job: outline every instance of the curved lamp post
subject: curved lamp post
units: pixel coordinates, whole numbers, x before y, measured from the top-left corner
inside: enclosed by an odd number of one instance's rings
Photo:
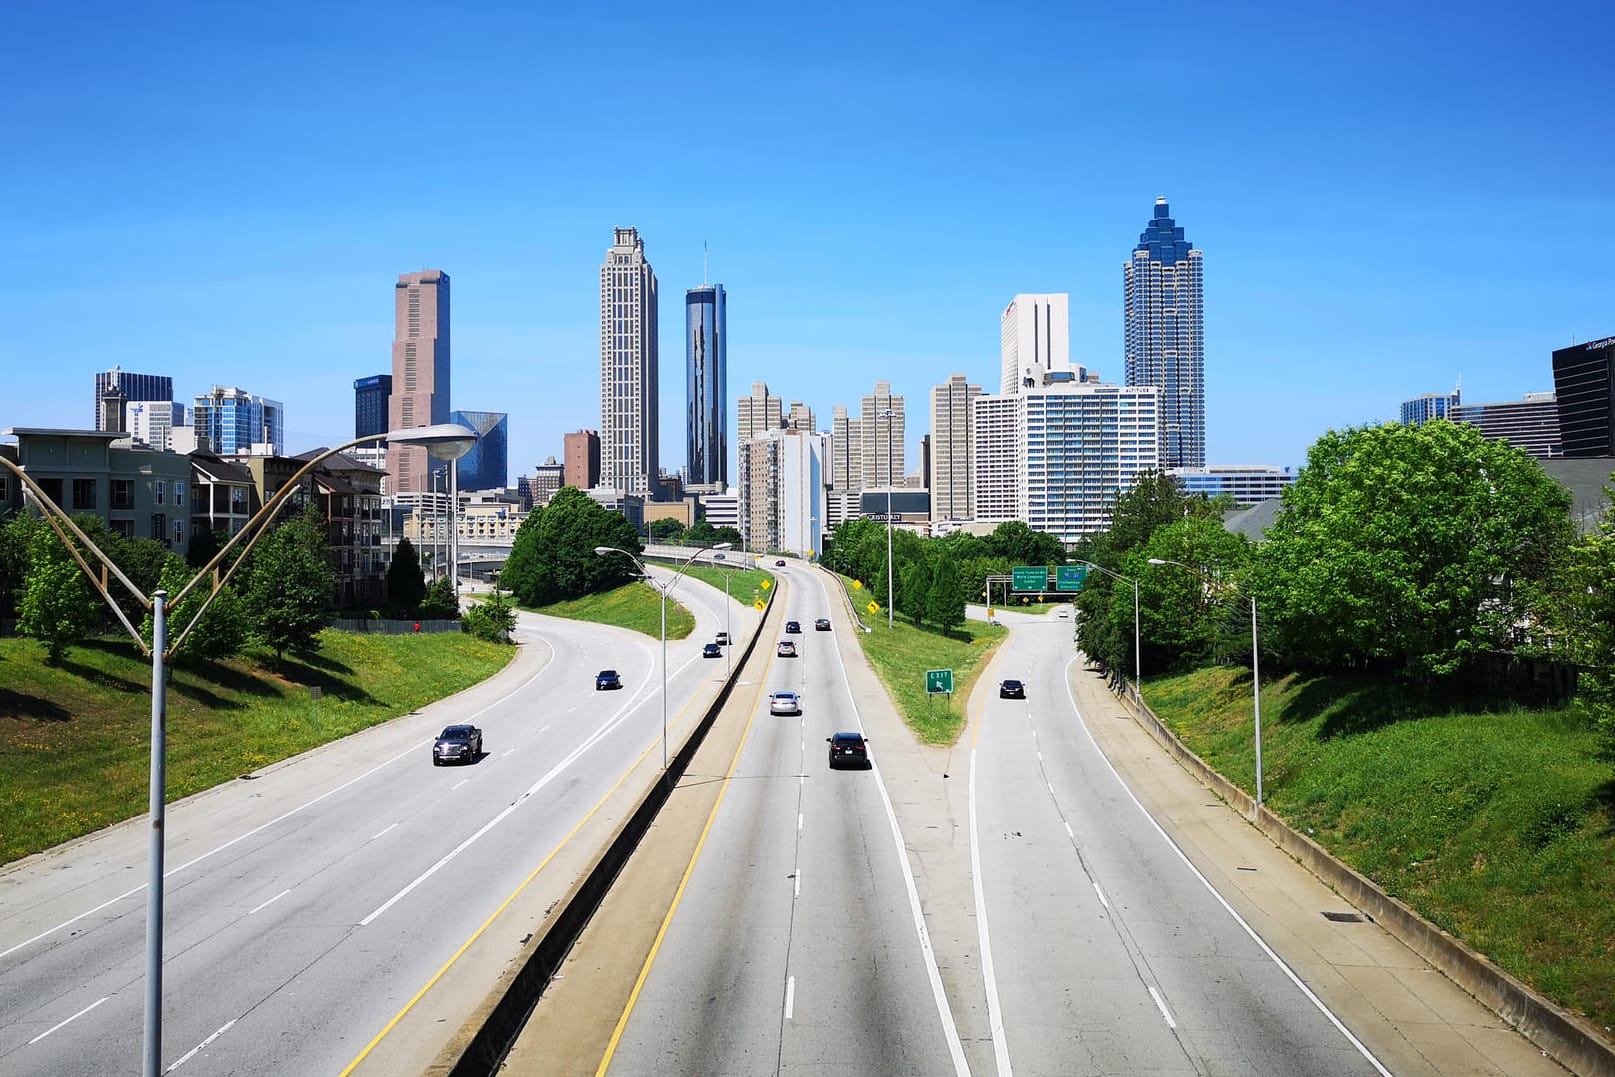
[[[1135,689],[1141,701],[1141,675],[1139,613],[1139,585],[1137,579],[1127,577],[1087,560],[1067,558],[1067,563],[1076,563],[1085,565],[1119,581],[1132,584],[1134,596],[1134,617],[1135,625],[1134,642],[1135,664]]]
[[[733,641],[730,629],[730,585],[733,571],[723,572],[725,592],[725,637],[727,642],[724,648],[726,667],[726,677],[732,675],[732,653]],[[727,562],[722,552],[714,553],[714,560]]]
[[[439,459],[456,459],[476,443],[476,432],[457,424],[442,424],[366,436],[324,451],[307,461],[222,547],[171,600],[161,587],[148,597],[89,538],[22,467],[0,455],[0,465],[14,473],[89,580],[144,655],[152,659],[149,801],[150,832],[142,1074],[146,1077],[158,1077],[162,1072],[162,960],[164,905],[164,852],[166,801],[166,662],[175,655],[274,519],[292,499],[304,477],[327,458],[367,442],[385,440],[422,446]],[[153,637],[150,646],[118,606],[108,579],[115,578],[153,617]],[[211,577],[210,592],[188,624],[170,641],[166,610],[176,606]],[[246,541],[229,567],[219,571],[232,549]],[[103,572],[93,569],[87,557],[99,562]]]
[[[1257,606],[1254,596],[1245,596],[1236,588],[1231,585],[1214,579],[1195,567],[1173,560],[1150,558],[1148,563],[1152,565],[1171,565],[1185,569],[1196,575],[1210,587],[1227,592],[1237,597],[1248,597],[1251,618],[1253,693],[1254,735],[1256,778],[1256,804],[1259,809],[1263,803],[1263,779],[1261,725],[1259,682],[1259,651],[1257,621]]]
[[[702,553],[712,550],[726,550],[732,548],[732,543],[724,542],[701,548],[686,559],[672,580],[664,585],[653,578],[640,558],[627,550],[606,546],[597,546],[594,551],[597,556],[604,556],[615,553],[628,557],[640,570],[646,582],[658,591],[660,596],[662,693],[662,771],[666,772],[668,764],[667,739],[668,715],[667,690],[667,650],[666,607],[668,595],[679,580]]]
[[[887,511],[888,597],[888,629],[893,628],[893,600],[894,596],[892,550],[892,454],[891,447],[892,421],[898,413],[893,409],[886,409],[879,413],[881,417],[886,419],[888,472],[887,477]]]

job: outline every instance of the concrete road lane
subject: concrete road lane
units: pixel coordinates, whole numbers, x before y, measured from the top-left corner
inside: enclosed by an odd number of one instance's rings
[[[170,807],[165,955],[165,1062],[191,1073],[337,1073],[447,961],[661,735],[659,648],[621,630],[523,615],[520,635],[527,640],[512,667],[482,687]],[[55,1074],[125,1072],[138,1065],[143,984],[144,826],[138,821],[8,867],[0,877],[0,1072]],[[698,630],[670,649],[670,712],[680,724],[685,701],[716,688],[698,649],[721,625],[721,603],[708,592],[690,600]],[[467,720],[484,728],[486,755],[472,766],[433,768],[427,751],[438,728]],[[416,1030],[409,1055],[427,1059],[481,995],[428,1001],[433,1017]],[[592,675],[604,666],[623,672],[625,690],[596,694]],[[736,611],[735,625],[752,624],[751,611]],[[547,884],[558,895],[571,881],[567,877]]]

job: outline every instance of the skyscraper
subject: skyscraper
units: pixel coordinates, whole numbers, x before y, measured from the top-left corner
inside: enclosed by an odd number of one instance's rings
[[[654,272],[645,257],[643,241],[635,228],[614,228],[614,240],[601,267],[601,484],[634,495],[649,497],[657,487],[659,467],[657,284]]]
[[[1600,340],[1556,350],[1552,354],[1559,424],[1564,456],[1569,457],[1592,457],[1615,456],[1615,335]]]
[[[830,484],[834,490],[849,492],[861,489],[862,482],[861,461],[861,444],[858,421],[849,419],[847,407],[835,404],[832,409]]]
[[[121,432],[127,430],[125,407],[130,402],[173,402],[172,377],[124,372],[116,365],[110,371],[96,373],[95,378],[94,413],[96,430]]]
[[[766,382],[753,382],[749,396],[740,397],[737,403],[737,445],[765,433],[783,427],[782,399],[771,395]]]
[[[601,476],[601,455],[600,438],[597,431],[581,430],[563,435],[564,476],[565,484],[584,491],[599,485]]]
[[[875,384],[873,393],[862,398],[859,440],[861,448],[860,474],[862,488],[898,486],[905,477],[905,420],[904,397],[891,395],[890,382],[880,381]]]
[[[508,481],[508,414],[502,413],[456,410],[451,412],[449,421],[465,426],[477,434],[477,443],[456,461],[458,490],[462,492],[504,488]]]
[[[1063,293],[1016,294],[1001,316],[1001,394],[1014,394],[1029,381],[1041,386],[1045,371],[1070,369],[1069,338],[1069,297]]]
[[[783,418],[785,429],[800,430],[812,433],[816,432],[814,414],[811,407],[800,401],[792,401],[788,410],[783,412]]]
[[[359,379],[354,381],[355,404],[355,417],[354,438],[361,438],[384,434],[388,431],[388,408],[393,379],[391,374],[381,374]],[[387,442],[381,441],[378,445],[385,447]]]
[[[401,275],[395,287],[395,337],[392,351],[393,383],[388,412],[388,430],[448,423],[450,407],[450,276],[442,271],[428,270]],[[388,454],[389,489],[396,494],[426,493],[431,488],[431,467],[425,448],[389,445]]]
[[[953,374],[945,384],[934,387],[931,392],[930,471],[929,483],[932,520],[971,520],[975,516],[972,404],[983,393],[980,385],[969,385],[964,374]]]
[[[251,394],[234,387],[213,386],[208,393],[195,396],[192,407],[192,423],[198,447],[206,446],[211,452],[221,455],[256,453],[281,456],[285,452],[284,429],[284,406],[279,402]]]
[[[686,336],[688,429],[687,483],[724,486],[728,480],[726,320],[726,298],[723,286],[718,284],[688,290],[686,294]]]
[[[1427,393],[1415,398],[1403,401],[1400,406],[1400,420],[1403,425],[1419,425],[1437,418],[1452,419],[1456,410],[1461,404],[1461,389],[1455,388],[1451,394]]]
[[[1191,247],[1171,216],[1166,198],[1156,200],[1153,217],[1124,268],[1125,328],[1125,377],[1128,386],[1154,386],[1160,389],[1161,467],[1204,467],[1206,450],[1202,283],[1202,252]]]

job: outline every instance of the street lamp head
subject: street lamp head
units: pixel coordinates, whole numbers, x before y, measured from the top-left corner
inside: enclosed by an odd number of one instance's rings
[[[386,435],[389,443],[407,445],[424,448],[431,457],[438,460],[451,461],[460,458],[476,445],[478,438],[474,431],[462,425],[450,423],[408,428],[391,431]]]
[[[732,549],[732,542],[723,542],[715,545],[710,549],[717,550],[727,550]]]
[[[621,552],[612,547],[604,546],[597,546],[594,550],[594,554],[602,556],[612,553]]]
[[[1148,558],[1148,564],[1153,565],[1165,565],[1169,563],[1168,561],[1157,558]]]

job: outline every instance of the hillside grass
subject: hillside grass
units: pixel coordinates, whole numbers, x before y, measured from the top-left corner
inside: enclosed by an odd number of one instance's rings
[[[276,668],[272,654],[255,652],[227,663],[172,667],[167,699],[167,796],[173,801],[411,711],[486,679],[512,659],[515,649],[456,633],[409,635],[355,634],[326,630],[314,654],[288,657]],[[41,644],[28,639],[0,639],[0,810],[0,862],[9,862],[140,814],[148,809],[151,664],[129,642],[102,640],[74,647],[59,666],[45,665]],[[322,699],[312,700],[311,687],[319,687]]]
[[[898,617],[888,629],[884,613],[864,616],[872,631],[855,633],[865,654],[896,703],[902,717],[922,743],[945,746],[955,743],[964,724],[966,702],[992,651],[1007,635],[1006,629],[971,619],[948,637],[934,630],[916,628]],[[951,700],[945,695],[927,697],[925,672],[938,669],[954,670],[954,694]]]
[[[776,585],[773,574],[759,569],[736,570],[719,568],[702,564],[690,566],[687,574],[702,580],[722,592],[727,577],[730,597],[746,605],[755,605],[766,600],[769,590]]]
[[[1361,873],[1543,994],[1603,1027],[1615,1026],[1615,762],[1600,754],[1594,735],[1571,709],[1490,706],[1484,701],[1435,697],[1366,677],[1290,677],[1264,685],[1262,693],[1264,792],[1269,807]],[[1249,671],[1220,667],[1146,681],[1144,696],[1151,707],[1191,749],[1239,786],[1254,791],[1252,702]]]
[[[640,632],[656,640],[661,640],[661,599],[658,591],[647,583],[637,580],[612,590],[532,609],[536,613],[616,626]],[[695,623],[693,615],[673,598],[667,601],[667,639],[685,639],[692,633]]]

